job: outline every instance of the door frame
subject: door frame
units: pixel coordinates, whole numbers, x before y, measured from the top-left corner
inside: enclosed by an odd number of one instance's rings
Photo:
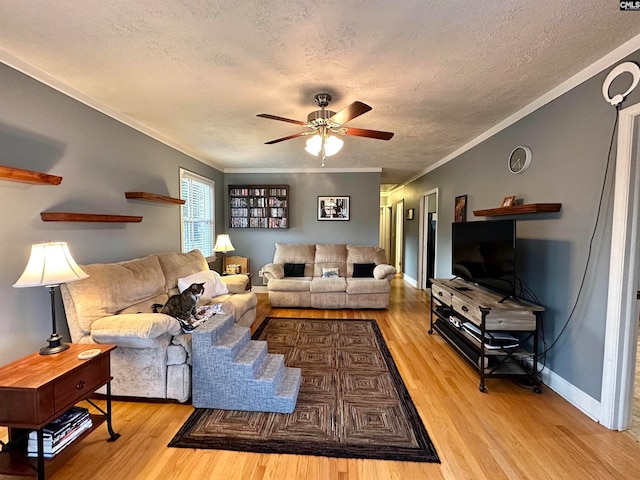
[[[638,283],[638,238],[637,234],[639,198],[638,190],[639,184],[638,162],[634,158],[638,144],[633,136],[640,119],[640,102],[618,112],[619,118],[612,224],[610,262],[603,370],[599,421],[606,427],[615,430],[626,430],[630,424],[633,398],[635,363],[638,333],[638,303],[637,299]]]
[[[395,233],[394,246],[394,266],[396,269],[397,273],[404,274],[404,199],[400,199],[394,206],[395,220],[394,229]]]
[[[425,274],[427,266],[427,250],[425,243],[426,224],[425,219],[427,211],[427,197],[435,194],[436,214],[437,214],[439,206],[439,188],[435,188],[422,193],[420,198],[419,213],[419,229],[418,252],[418,256],[419,260],[417,284],[419,289],[423,289],[423,287],[426,283]],[[435,258],[438,254],[437,243],[438,222],[436,220],[435,249]],[[436,266],[438,262],[434,260]]]
[[[393,214],[393,207],[390,205],[382,205],[380,208],[380,247],[384,249],[388,261],[391,261],[391,251],[392,253],[391,242],[392,235],[391,231]]]

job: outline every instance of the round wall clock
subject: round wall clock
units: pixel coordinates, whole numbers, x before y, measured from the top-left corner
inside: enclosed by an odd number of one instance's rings
[[[523,146],[517,146],[510,154],[508,160],[508,167],[510,172],[514,174],[518,174],[524,172],[530,166],[532,157],[531,150],[529,147]]]

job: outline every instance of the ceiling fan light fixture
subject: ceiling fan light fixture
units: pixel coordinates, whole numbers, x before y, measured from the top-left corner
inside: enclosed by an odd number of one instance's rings
[[[339,152],[343,146],[344,141],[334,136],[329,136],[325,138],[325,156],[331,156]]]
[[[315,101],[321,109],[310,113],[307,118],[307,122],[300,121],[268,114],[258,114],[259,117],[296,124],[309,128],[312,131],[304,131],[270,141],[264,144],[273,144],[303,136],[312,135],[306,142],[305,151],[312,155],[322,159],[322,166],[324,167],[326,157],[334,155],[340,151],[344,143],[342,139],[328,134],[335,133],[341,136],[349,135],[382,140],[389,140],[393,137],[394,133],[358,128],[345,127],[342,125],[371,110],[370,106],[358,101],[353,102],[336,113],[326,108],[331,100],[331,95],[324,93],[315,95]]]
[[[309,138],[306,142],[305,151],[312,155],[317,156],[321,149],[322,138],[317,134]]]
[[[328,157],[334,155],[340,151],[344,143],[344,141],[334,136],[327,136],[323,138],[318,133],[308,139],[306,143],[305,150],[312,155],[317,156],[321,152],[323,141],[324,139],[324,144],[325,156]]]

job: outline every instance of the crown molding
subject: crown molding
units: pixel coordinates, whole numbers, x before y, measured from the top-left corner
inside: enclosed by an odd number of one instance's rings
[[[0,62],[71,98],[139,132],[164,144],[173,149],[213,167],[221,171],[223,168],[205,159],[181,145],[177,144],[153,129],[128,116],[114,110],[95,99],[53,77],[29,63],[22,60],[12,55],[0,47]]]
[[[156,131],[132,118],[114,110],[93,98],[55,78],[32,65],[12,55],[5,50],[0,48],[0,61],[10,67],[61,93],[106,115],[121,123],[182,153],[217,169],[224,173],[369,173],[382,172],[382,167],[362,168],[311,168],[307,169],[301,168],[288,169],[248,168],[225,168],[215,164],[184,147],[173,142]]]
[[[294,168],[290,169],[268,168],[226,168],[222,171],[225,173],[256,173],[271,174],[294,173],[375,173],[382,172],[382,167],[354,168],[337,168],[317,167],[315,168]]]

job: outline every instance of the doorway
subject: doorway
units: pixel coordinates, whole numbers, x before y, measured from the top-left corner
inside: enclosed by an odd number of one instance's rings
[[[421,197],[420,202],[419,249],[418,284],[418,288],[425,290],[430,289],[431,285],[430,279],[435,277],[437,230],[437,219],[438,189],[434,189],[424,193]]]
[[[386,257],[390,262],[391,258],[392,223],[392,206],[385,205],[380,207],[380,231],[379,246],[384,250]]]
[[[640,161],[638,155],[640,140],[640,103],[619,111],[619,121],[615,178],[609,277],[604,356],[599,422],[608,428],[616,430],[627,430],[631,424],[635,378],[635,368],[638,344],[638,303],[637,294],[639,284],[638,261],[640,257],[639,237],[637,233],[640,208]]]
[[[396,205],[395,212],[395,245],[394,264],[397,273],[403,273],[403,256],[404,248],[403,250],[404,236],[404,200],[400,200]]]

